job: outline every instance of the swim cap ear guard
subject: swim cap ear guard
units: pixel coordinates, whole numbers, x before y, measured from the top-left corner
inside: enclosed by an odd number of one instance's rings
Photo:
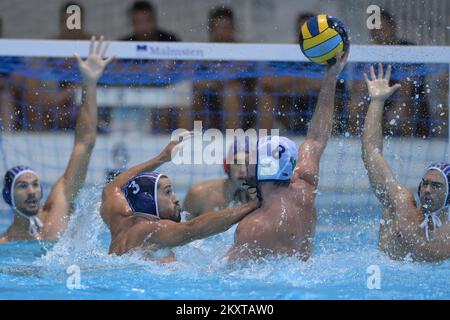
[[[223,161],[223,165],[224,171],[229,177],[230,174],[230,164],[226,162],[228,161],[225,158]]]
[[[35,238],[38,234],[39,230],[44,226],[43,222],[40,220],[37,214],[30,215],[22,212],[16,208],[14,197],[14,187],[16,179],[20,177],[23,174],[28,173],[32,173],[37,176],[37,175],[30,167],[24,166],[17,166],[10,169],[5,173],[2,194],[4,201],[10,206],[21,216],[29,220],[29,234]],[[39,184],[41,195],[40,200],[43,197],[42,186],[43,185]]]
[[[2,194],[4,201],[11,207],[15,208],[15,204],[13,199],[14,197],[13,195],[15,182],[17,178],[26,173],[32,173],[37,176],[37,175],[30,167],[26,166],[19,165],[10,169],[5,173]],[[40,200],[43,196],[43,189],[41,184],[39,184],[41,191],[41,195]]]
[[[230,165],[235,163],[235,158],[237,154],[241,152],[245,152],[247,154],[254,151],[254,144],[252,148],[252,145],[246,139],[242,141],[243,140],[239,140],[235,139],[234,143],[229,148],[225,158],[224,157],[223,165],[224,171],[229,177],[230,173]]]

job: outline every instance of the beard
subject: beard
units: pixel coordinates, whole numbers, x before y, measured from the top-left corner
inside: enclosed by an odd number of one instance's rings
[[[28,217],[32,217],[37,215],[39,211],[39,206],[37,209],[29,210],[25,208],[18,208],[16,207],[17,211],[18,210],[23,214]]]
[[[177,213],[177,214],[173,216],[170,220],[171,220],[178,223],[181,222],[181,217],[180,213]]]

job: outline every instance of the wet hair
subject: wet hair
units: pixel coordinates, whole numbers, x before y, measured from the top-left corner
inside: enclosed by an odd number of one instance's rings
[[[223,6],[219,7],[215,8],[210,11],[208,20],[210,24],[211,23],[216,20],[223,19],[227,19],[231,21],[234,25],[234,14],[231,8]]]

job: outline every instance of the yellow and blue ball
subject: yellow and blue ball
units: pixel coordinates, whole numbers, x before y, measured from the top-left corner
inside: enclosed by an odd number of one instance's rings
[[[337,53],[343,51],[347,51],[349,47],[349,41],[347,29],[343,23],[338,19],[324,14],[320,14],[311,18],[301,26],[299,38],[299,43],[302,51],[307,58],[313,62],[320,64],[334,64],[336,60],[335,58]]]

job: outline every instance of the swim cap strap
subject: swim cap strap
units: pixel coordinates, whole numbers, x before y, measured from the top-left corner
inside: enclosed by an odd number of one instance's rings
[[[22,213],[20,210],[16,209],[14,210],[21,216],[29,220],[29,234],[34,237],[36,237],[38,233],[39,229],[40,229],[44,226],[43,222],[39,219],[37,215],[33,216],[28,216]]]
[[[425,214],[425,217],[423,221],[420,225],[421,228],[424,229],[427,241],[429,241],[429,229],[428,222],[430,217],[431,217],[433,226],[434,229],[438,228],[442,226],[442,222],[435,212],[431,213],[432,214],[429,213]]]
[[[14,209],[18,210],[16,208],[14,196],[14,188],[16,180],[22,175],[26,173],[31,173],[37,176],[37,175],[33,170],[29,169],[19,172],[17,175],[15,175],[12,181],[10,188],[11,205]],[[42,191],[41,193],[41,198],[42,196]]]

